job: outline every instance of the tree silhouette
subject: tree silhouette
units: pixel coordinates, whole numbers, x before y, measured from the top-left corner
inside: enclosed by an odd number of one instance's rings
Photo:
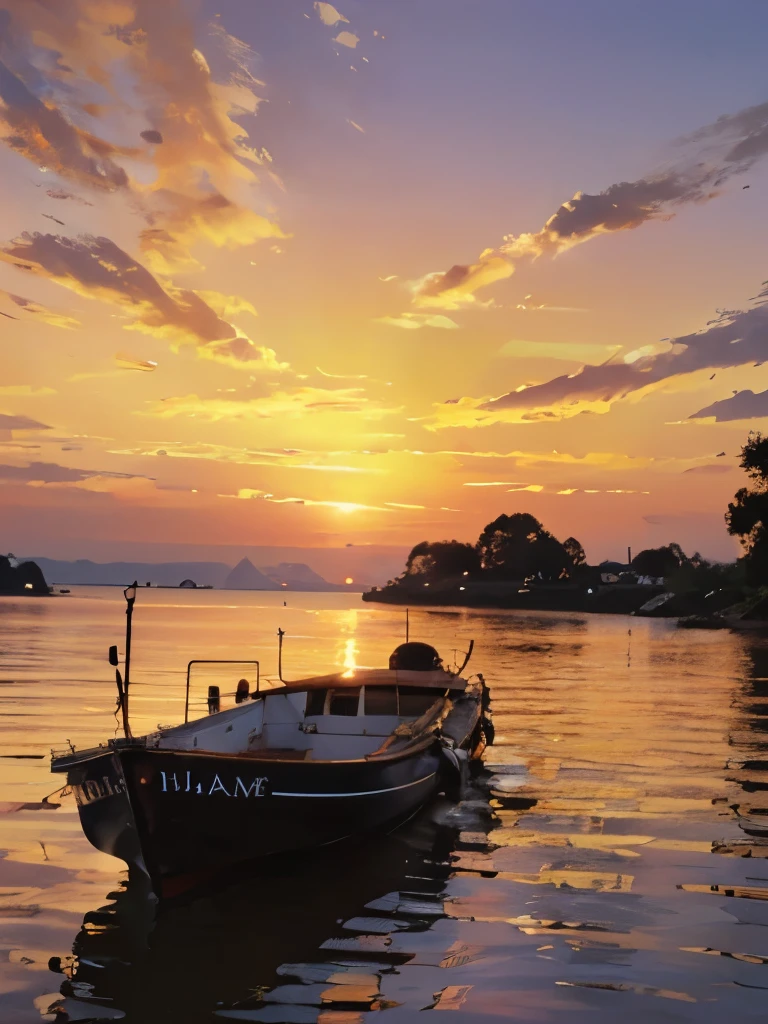
[[[731,535],[738,536],[743,548],[748,582],[755,584],[768,583],[768,437],[764,437],[758,432],[749,434],[747,441],[742,448],[740,465],[754,483],[753,489],[741,488],[736,494],[733,502],[729,504],[725,519],[728,531]]]
[[[409,578],[418,576],[427,582],[466,574],[475,575],[480,571],[480,559],[475,547],[468,543],[451,540],[452,541],[431,542],[425,541],[418,544],[412,549],[407,559],[404,577]]]
[[[639,552],[632,561],[631,567],[639,576],[665,577],[690,561],[678,543],[672,543],[658,548],[645,549]]]
[[[586,555],[583,547],[579,541],[574,537],[569,537],[564,541],[562,545],[574,568],[578,568],[582,566],[586,565]]]
[[[485,527],[477,542],[477,548],[482,568],[491,575],[501,579],[524,579],[529,576],[540,574],[545,579],[557,579],[567,574],[573,563],[562,545],[535,517],[528,513],[515,513],[511,516],[502,515]]]

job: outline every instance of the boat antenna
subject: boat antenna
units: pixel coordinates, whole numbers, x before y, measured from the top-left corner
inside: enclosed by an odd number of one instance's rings
[[[455,675],[460,676],[463,671],[471,658],[474,646],[474,639],[470,639],[469,646],[466,655],[463,662],[460,667],[456,671]]]
[[[282,656],[283,640],[285,632],[282,628],[278,628],[278,675],[281,682],[285,682],[282,675]]]
[[[409,610],[410,609],[406,608],[406,643],[410,642],[409,641]]]

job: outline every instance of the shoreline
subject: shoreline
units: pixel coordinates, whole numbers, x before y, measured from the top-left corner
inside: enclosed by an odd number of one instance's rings
[[[441,608],[519,610],[577,612],[607,614],[637,614],[647,602],[666,593],[662,586],[635,584],[607,584],[588,587],[560,586],[524,588],[519,585],[485,584],[467,584],[460,589],[455,586],[436,586],[425,593],[421,589],[392,587],[362,593],[363,602],[415,607],[426,606]],[[670,599],[648,614],[664,617],[677,617],[688,613],[688,609],[680,609],[676,600]]]

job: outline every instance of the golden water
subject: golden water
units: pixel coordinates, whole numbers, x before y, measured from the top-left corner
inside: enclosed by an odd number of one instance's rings
[[[486,752],[487,770],[457,807],[442,800],[394,835],[243,871],[225,885],[158,917],[132,883],[126,890],[124,865],[92,849],[82,836],[71,796],[52,809],[34,808],[59,785],[47,766],[50,747],[93,745],[115,734],[115,688],[105,654],[110,643],[123,645],[124,605],[119,589],[73,588],[71,595],[0,603],[0,1021],[37,1022],[57,1002],[76,1019],[124,1019],[131,1024],[215,1021],[214,1011],[235,1007],[242,1020],[364,1022],[372,1012],[403,1022],[429,1006],[454,1010],[454,1021],[586,1022],[763,1020],[768,969],[768,640],[723,632],[677,631],[670,622],[578,614],[412,611],[411,638],[432,642],[450,663],[475,639],[471,669],[483,672],[492,689],[497,744]],[[139,591],[134,620],[131,715],[136,734],[182,720],[186,663],[193,658],[259,660],[262,683],[276,677],[278,626],[287,631],[283,671],[287,678],[384,663],[404,632],[404,610],[359,603],[352,595]],[[332,964],[312,974],[304,986],[281,964]],[[235,665],[218,679],[226,693],[249,668]],[[418,908],[402,898],[375,903],[389,892],[422,893]],[[192,688],[195,702],[204,698],[208,675]],[[49,970],[50,957],[61,957],[65,975]],[[334,965],[360,982],[344,987]]]

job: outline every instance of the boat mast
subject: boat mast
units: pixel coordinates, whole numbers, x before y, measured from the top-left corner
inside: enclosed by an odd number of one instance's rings
[[[123,591],[126,601],[126,643],[124,667],[124,674],[122,700],[122,713],[124,732],[126,739],[132,738],[129,721],[128,699],[129,695],[132,623],[133,609],[136,597],[138,583],[134,580],[134,583]]]
[[[461,666],[457,669],[455,675],[460,676],[463,671],[471,658],[474,646],[474,639],[471,639],[469,645],[465,658]]]
[[[283,628],[278,628],[278,674],[280,682],[284,682],[282,674],[282,656],[283,638],[286,632],[281,629]]]

